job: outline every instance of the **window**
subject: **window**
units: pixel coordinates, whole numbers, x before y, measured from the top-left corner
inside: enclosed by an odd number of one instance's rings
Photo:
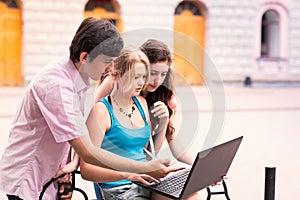
[[[98,7],[102,8],[108,12],[115,12],[115,10],[110,0],[91,0],[86,4],[85,11],[91,11],[96,8]]]
[[[89,0],[86,5],[85,8],[85,12],[93,13],[96,9],[96,12],[93,14],[91,15],[93,16],[100,17],[108,20],[118,27],[119,31],[120,30],[120,26],[118,23],[118,19],[119,17],[117,13],[116,6],[115,8],[116,4],[115,1],[109,0]],[[92,16],[90,15],[88,14],[87,16]]]
[[[261,56],[264,57],[278,57],[279,39],[279,16],[277,12],[273,10],[269,10],[264,13],[262,17],[261,30]]]
[[[199,10],[194,4],[190,2],[184,2],[186,1],[182,2],[177,6],[177,7],[175,11],[175,15],[179,15],[183,13],[181,12],[185,12],[187,11],[191,13],[193,14],[191,15],[200,16],[202,15]]]
[[[17,1],[11,0],[1,0],[0,2],[2,2],[6,4],[8,6],[6,7],[13,8],[18,8],[18,6],[16,2]]]

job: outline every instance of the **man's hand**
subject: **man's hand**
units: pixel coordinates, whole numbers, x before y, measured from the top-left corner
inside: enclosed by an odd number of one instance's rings
[[[54,177],[55,178],[56,178],[63,174],[67,174],[72,172],[76,170],[78,167],[78,160],[74,159],[72,161],[67,164],[63,167],[58,170]]]
[[[72,187],[72,183],[71,182],[72,178],[72,174],[70,173],[68,173],[63,176],[57,179],[57,180],[59,184],[59,199],[62,200],[71,200],[72,196],[72,191],[68,192],[65,195],[65,190]]]

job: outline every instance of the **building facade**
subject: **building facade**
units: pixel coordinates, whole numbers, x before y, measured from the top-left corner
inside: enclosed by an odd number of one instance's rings
[[[224,81],[241,81],[248,75],[254,80],[267,81],[283,81],[300,80],[300,0],[163,0],[157,1],[151,0],[25,0],[0,0],[0,86],[20,86],[28,83],[39,69],[52,60],[68,54],[68,48],[72,38],[79,24],[85,17],[94,16],[110,19],[119,29],[123,33],[125,40],[128,44],[137,42],[137,45],[151,37],[163,40],[169,45],[174,54],[174,70],[188,82],[194,85],[205,84],[210,68],[216,68]]]

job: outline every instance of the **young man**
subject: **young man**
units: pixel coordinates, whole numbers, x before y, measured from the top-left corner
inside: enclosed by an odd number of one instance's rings
[[[3,155],[0,165],[0,189],[6,193],[9,199],[38,199],[40,193],[44,184],[52,178],[67,163],[70,145],[85,162],[118,170],[141,173],[146,173],[155,177],[163,176],[174,169],[167,167],[169,160],[158,160],[148,163],[137,162],[118,156],[93,145],[90,140],[85,123],[84,112],[85,97],[89,86],[89,78],[98,80],[107,67],[113,64],[114,59],[119,55],[123,45],[123,41],[115,26],[105,20],[98,20],[94,18],[87,18],[80,25],[70,45],[70,55],[59,60],[51,63],[45,67],[37,74],[28,87],[21,105],[11,127],[8,144]],[[53,184],[45,193],[45,199],[56,199],[57,185]],[[63,172],[70,172],[75,169],[71,169]]]

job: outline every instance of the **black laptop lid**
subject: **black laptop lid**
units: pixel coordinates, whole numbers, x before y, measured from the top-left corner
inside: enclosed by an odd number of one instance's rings
[[[180,196],[183,198],[191,194],[207,187],[213,184],[222,180],[222,177],[226,175],[232,162],[235,155],[242,140],[243,136],[239,137],[206,150],[199,152],[194,163],[191,171]]]

